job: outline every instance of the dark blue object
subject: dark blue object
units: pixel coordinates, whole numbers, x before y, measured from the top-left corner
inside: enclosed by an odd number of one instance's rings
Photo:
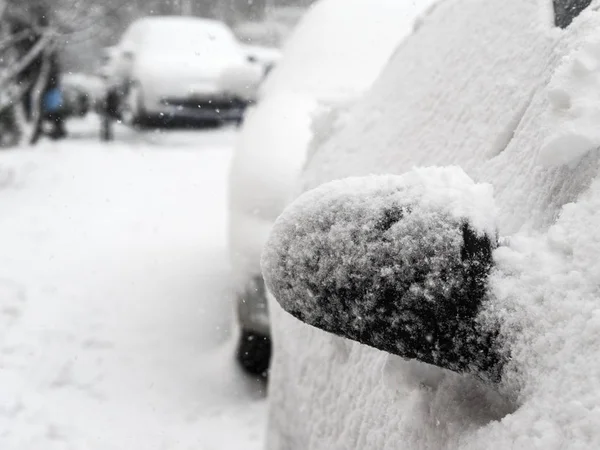
[[[58,88],[53,88],[49,90],[44,94],[43,103],[43,108],[44,112],[49,113],[53,113],[58,111],[61,109],[63,102],[63,98],[62,91]]]

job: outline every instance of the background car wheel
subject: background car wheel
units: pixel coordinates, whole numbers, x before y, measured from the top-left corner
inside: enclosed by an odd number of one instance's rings
[[[251,375],[257,375],[266,379],[268,375],[269,364],[271,353],[271,341],[269,337],[245,330],[242,330],[238,344],[237,355],[237,359],[244,370]]]
[[[145,114],[143,104],[143,92],[139,82],[133,82],[129,88],[122,105],[121,110],[121,117],[124,123],[131,126],[142,125],[145,119]]]

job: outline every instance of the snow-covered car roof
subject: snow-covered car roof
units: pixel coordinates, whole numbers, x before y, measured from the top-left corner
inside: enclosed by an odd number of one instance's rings
[[[192,48],[200,49],[205,52],[211,49],[215,52],[226,52],[234,48],[239,51],[239,47],[233,33],[225,23],[215,20],[194,17],[174,16],[153,16],[139,19],[131,24],[124,37],[124,41],[129,41],[135,46],[152,50],[156,48],[163,49],[170,49],[174,51],[180,51]]]
[[[275,302],[270,303],[276,349],[272,367],[271,438],[274,448],[447,449],[595,449],[600,447],[600,365],[597,361],[600,332],[598,284],[600,241],[597,225],[600,221],[600,136],[596,127],[600,111],[600,12],[596,1],[571,22],[590,2],[534,0],[441,1],[398,49],[365,99],[339,116],[323,133],[305,169],[301,184],[304,190],[320,187],[321,198],[333,196],[322,184],[341,178],[377,174],[408,175],[415,167],[458,166],[476,183],[492,187],[497,229],[502,243],[493,253],[493,269],[486,281],[487,297],[478,318],[484,326],[497,326],[505,363],[499,383],[483,383],[475,376],[461,374],[402,358],[349,340],[340,328],[335,336],[297,321]],[[341,222],[320,236],[315,230],[310,242],[327,242],[328,253],[319,253],[316,245],[301,248],[308,266],[288,271],[289,282],[304,283],[338,253],[329,244],[333,233],[344,229]],[[336,320],[355,320],[361,301],[371,299],[364,292],[346,296],[347,309],[341,308]],[[332,208],[297,210],[298,203],[288,213],[322,224],[331,219]],[[344,265],[362,261],[360,254],[339,253],[348,259],[330,266],[338,288],[343,287]],[[377,276],[394,270],[393,257]],[[305,298],[324,294],[304,291]],[[350,200],[345,205],[350,212],[355,203]],[[345,201],[338,196],[333,204]]]
[[[180,16],[151,16],[136,20],[131,27],[136,27],[141,29],[161,31],[168,30],[196,30],[200,28],[208,32],[230,33],[229,29],[223,22],[216,20],[198,17]]]
[[[365,5],[364,0],[325,0],[315,3],[304,16],[283,49],[283,57],[278,66],[265,83],[264,92],[284,89],[310,93],[315,96],[352,96],[367,89],[380,72],[382,63],[390,54],[397,42],[409,33],[412,28],[415,16],[435,0],[425,0],[418,2],[399,2],[395,0],[378,0]]]

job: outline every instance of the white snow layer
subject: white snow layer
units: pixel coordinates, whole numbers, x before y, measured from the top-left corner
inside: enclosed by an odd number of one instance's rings
[[[332,100],[356,96],[369,87],[380,71],[399,41],[411,32],[416,16],[436,0],[421,0],[417,2],[408,0],[322,0],[315,3],[305,15],[286,44],[283,49],[283,57],[265,82],[262,90],[267,96],[270,91],[289,90],[298,91],[323,100],[327,99]]]
[[[551,167],[563,165],[575,167],[585,154],[600,147],[600,129],[598,125],[600,121],[600,33],[597,29],[579,44],[579,48],[563,57],[560,65],[556,70],[548,86],[548,94],[550,105],[546,113],[548,123],[551,133],[546,139],[540,153],[540,161],[545,165]]]
[[[304,194],[292,203],[276,221],[275,228],[281,223],[289,222],[293,225],[294,221],[302,219],[304,213],[308,213],[307,220],[321,221],[325,223],[334,221],[331,216],[335,213],[342,214],[350,218],[360,210],[368,221],[377,217],[369,217],[369,212],[381,211],[382,206],[399,205],[410,205],[412,212],[432,210],[439,211],[458,221],[467,221],[477,233],[487,235],[492,240],[496,240],[496,209],[494,205],[492,186],[487,184],[475,184],[461,168],[456,166],[440,167],[415,168],[401,176],[374,175],[367,177],[352,177],[327,183]],[[268,248],[263,257],[263,264],[269,266],[275,263],[268,258]],[[336,210],[330,210],[334,201]],[[277,246],[274,242],[271,246],[274,250]],[[362,211],[363,202],[367,209]]]
[[[345,119],[345,126],[313,153],[303,177],[304,190],[343,177],[386,173],[403,174],[415,167],[458,165],[476,182],[493,185],[500,235],[509,237],[508,245],[495,251],[496,268],[488,283],[493,300],[483,318],[499,322],[505,338],[511,343],[512,358],[500,387],[483,386],[470,378],[398,358],[305,325],[284,312],[274,300],[270,301],[275,349],[271,375],[271,399],[269,449],[406,449],[415,450],[600,449],[600,363],[598,358],[600,253],[600,203],[599,156],[594,150],[598,137],[587,122],[595,117],[597,105],[584,102],[584,88],[594,90],[596,74],[575,75],[568,64],[595,48],[600,12],[589,8],[564,31],[553,26],[552,2],[540,0],[490,0],[484,1],[444,1],[424,19],[418,30],[399,47],[386,70],[363,101],[356,105]],[[558,105],[576,105],[572,113],[558,112]],[[586,145],[574,146],[564,136],[575,136]],[[598,93],[585,91],[591,102]]]
[[[225,179],[233,141],[232,131],[120,134],[116,142],[104,145],[82,136],[91,134],[70,121],[71,141],[39,144],[36,148],[5,152],[0,155],[0,444],[2,450],[188,450],[262,449],[265,405],[237,367],[228,335],[232,319],[225,242]]]

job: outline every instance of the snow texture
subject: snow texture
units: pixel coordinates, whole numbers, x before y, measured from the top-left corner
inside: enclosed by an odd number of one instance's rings
[[[598,307],[600,195],[598,151],[589,151],[566,164],[546,168],[541,162],[545,147],[555,135],[556,98],[551,92],[560,84],[578,103],[584,94],[581,79],[560,74],[586,47],[597,42],[600,14],[596,0],[565,29],[555,27],[552,3],[544,0],[442,1],[399,48],[369,93],[351,109],[342,129],[316,149],[300,181],[305,191],[343,177],[379,174],[404,174],[416,167],[459,165],[475,182],[493,185],[499,235],[508,238],[493,254],[495,267],[489,277],[489,300],[479,316],[490,326],[499,326],[501,340],[510,348],[510,360],[505,367],[501,383],[493,388],[467,376],[412,362],[306,325],[284,311],[274,299],[270,300],[275,348],[271,372],[269,449],[380,449],[437,450],[514,449],[591,450],[600,448],[600,364],[598,360]],[[595,140],[585,121],[577,122],[577,133]],[[593,84],[594,73],[582,78]],[[596,114],[589,104],[585,114]]]
[[[587,153],[597,150],[600,146],[600,130],[598,126],[600,122],[600,32],[596,31],[587,39],[581,43],[579,49],[563,58],[561,64],[556,70],[548,86],[548,94],[550,106],[547,112],[547,123],[552,132],[550,136],[545,141],[540,154],[540,162],[549,167],[564,165],[575,167]]]
[[[230,336],[231,308],[224,226],[227,169],[235,134],[229,129],[205,132],[135,133],[116,126],[116,142],[100,143],[97,136],[99,121],[94,116],[69,122],[70,140],[59,142],[42,141],[35,149],[21,149],[0,154],[0,449],[5,450],[184,450],[261,449],[266,425],[265,402],[255,384],[245,379],[234,360],[235,336]]]
[[[493,202],[490,186],[477,186],[458,168],[417,170],[400,177],[372,176],[329,183],[302,196],[276,223],[263,256],[263,271],[267,285],[284,309],[306,323],[391,353],[460,372],[470,372],[495,381],[499,379],[502,365],[495,342],[497,331],[480,328],[475,320],[486,297],[487,279],[492,263],[492,251],[496,244],[493,222]]]

